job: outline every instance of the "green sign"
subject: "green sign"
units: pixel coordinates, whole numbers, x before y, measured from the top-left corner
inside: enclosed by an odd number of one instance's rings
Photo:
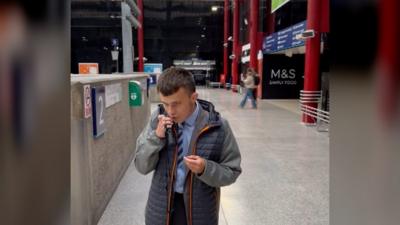
[[[129,106],[133,107],[137,107],[142,105],[143,103],[143,98],[141,90],[140,82],[138,81],[129,81]]]
[[[271,3],[271,13],[272,13],[277,10],[277,9],[281,7],[290,1],[291,0],[272,0]]]

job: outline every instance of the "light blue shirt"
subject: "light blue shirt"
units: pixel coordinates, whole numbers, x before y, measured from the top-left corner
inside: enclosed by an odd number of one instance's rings
[[[183,127],[180,123],[179,125],[179,129],[183,129],[182,133],[183,139],[182,145],[183,147],[183,152],[184,156],[187,156],[189,152],[189,147],[191,138],[195,127],[195,123],[199,113],[199,106],[198,102],[196,102],[196,106],[194,112],[184,121],[185,123]],[[182,160],[182,162],[178,165],[177,166],[176,178],[175,183],[175,192],[182,193],[183,193],[184,189],[185,177],[187,168],[184,162],[184,160]]]

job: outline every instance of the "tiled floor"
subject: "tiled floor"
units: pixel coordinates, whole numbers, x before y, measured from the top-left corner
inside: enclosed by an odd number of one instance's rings
[[[243,172],[234,185],[222,188],[222,194],[220,216],[220,225],[237,225],[321,225],[328,224],[329,212],[329,140],[328,133],[318,133],[314,127],[307,127],[300,123],[300,115],[296,110],[297,102],[293,100],[259,100],[258,110],[252,110],[249,101],[244,109],[240,109],[238,105],[242,96],[223,89],[199,89],[200,98],[212,101],[215,105],[217,110],[228,120],[239,144],[242,156],[242,164]],[[144,211],[151,179],[151,175],[144,176],[139,174],[131,164],[101,219],[98,225],[144,225]]]

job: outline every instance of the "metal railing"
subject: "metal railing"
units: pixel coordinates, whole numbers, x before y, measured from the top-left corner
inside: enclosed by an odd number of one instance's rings
[[[327,111],[323,110],[321,106],[322,98],[322,92],[320,91],[307,91],[301,90],[300,93],[300,106],[301,112],[315,119],[316,120],[317,130],[320,131],[328,131],[328,128],[320,129],[324,124],[329,125],[330,123],[330,113]],[[316,107],[310,106],[310,104],[316,105]]]

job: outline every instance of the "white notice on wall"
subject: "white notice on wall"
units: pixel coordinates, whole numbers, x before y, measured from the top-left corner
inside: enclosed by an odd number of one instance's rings
[[[90,117],[92,113],[91,96],[90,85],[84,85],[83,88],[83,94],[84,112],[84,118],[88,118]]]
[[[106,101],[105,99],[106,108],[121,101],[122,99],[122,88],[121,83],[117,83],[117,84],[106,85],[105,88],[105,95]]]

